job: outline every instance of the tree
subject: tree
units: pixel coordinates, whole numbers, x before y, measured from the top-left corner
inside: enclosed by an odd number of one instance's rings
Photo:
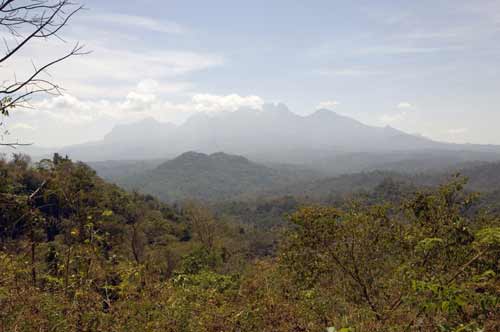
[[[189,221],[189,224],[193,233],[196,237],[203,245],[206,248],[210,250],[214,248],[214,244],[216,229],[216,223],[211,211],[207,208],[201,205],[194,202],[187,202],[184,209]]]
[[[82,6],[69,0],[0,0],[0,29],[7,37],[3,36],[4,44],[4,52],[0,57],[0,66],[5,67],[11,65],[13,58],[28,45],[39,39],[61,39],[60,33],[74,15],[81,10]],[[18,77],[15,72],[12,79],[3,78],[0,87],[0,114],[7,117],[10,111],[17,107],[27,107],[31,97],[38,94],[48,94],[57,95],[61,93],[61,87],[44,76],[49,68],[71,57],[88,53],[83,50],[83,46],[77,43],[64,55],[38,66],[32,61],[33,68],[30,74],[24,77]],[[26,144],[0,142],[0,145],[13,147]]]
[[[459,178],[434,190],[422,190],[400,205],[369,206],[355,205],[340,210],[326,207],[304,207],[291,217],[294,226],[284,240],[279,257],[283,278],[289,276],[293,282],[291,293],[308,298],[320,308],[319,312],[327,324],[337,327],[346,322],[360,331],[454,331],[497,331],[500,303],[498,288],[499,283],[500,231],[497,219],[480,213],[472,209],[477,199],[477,194],[464,192],[465,180]],[[310,302],[306,307],[314,307]]]

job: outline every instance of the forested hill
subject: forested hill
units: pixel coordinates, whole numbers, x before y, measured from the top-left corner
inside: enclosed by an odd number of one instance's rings
[[[117,183],[129,189],[136,189],[142,192],[152,194],[165,201],[176,201],[188,199],[196,199],[206,201],[216,201],[232,199],[244,194],[252,194],[270,188],[275,188],[302,179],[313,176],[314,172],[288,168],[272,168],[252,162],[243,157],[224,153],[215,153],[210,155],[194,152],[187,152],[174,159],[167,161],[148,171],[130,176],[116,179]]]
[[[408,190],[425,187],[435,187],[442,183],[449,181],[453,176],[458,175],[465,177],[467,180],[466,189],[472,191],[479,191],[485,193],[496,191],[500,186],[500,163],[472,162],[474,163],[464,163],[449,167],[444,170],[430,172],[432,171],[411,174],[393,171],[384,171],[382,170],[349,174],[334,177],[330,177],[308,181],[301,181],[289,184],[280,188],[267,190],[265,196],[279,196],[290,195],[295,197],[313,201],[330,201],[334,198],[347,194],[372,191],[380,185],[387,185],[391,182]]]
[[[264,165],[252,162],[244,157],[222,153],[207,154],[194,152],[187,152],[171,160],[125,161],[96,162],[88,164],[98,171],[99,175],[128,189],[151,194],[164,201],[175,202],[192,199],[209,202],[236,201],[248,201],[256,197],[278,197],[291,196],[301,201],[330,202],[334,199],[349,194],[372,191],[381,185],[385,186],[392,182],[408,191],[421,187],[434,187],[449,180],[456,172],[468,178],[467,190],[486,192],[496,191],[500,186],[500,162],[475,162],[457,163],[452,166],[441,166],[437,170],[421,172],[411,172],[407,166],[407,172],[403,172],[399,164],[394,170],[376,170],[330,177],[320,173],[291,165]]]

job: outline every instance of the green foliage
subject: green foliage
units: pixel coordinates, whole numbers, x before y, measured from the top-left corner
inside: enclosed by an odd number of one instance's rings
[[[236,223],[227,216],[236,211],[243,211],[251,205],[224,206],[226,213],[215,215],[208,208],[192,202],[175,209],[151,197],[126,192],[101,180],[85,165],[55,154],[54,158],[34,165],[24,156],[17,156],[11,161],[0,160],[0,320],[0,331],[249,331],[338,331],[487,331],[498,331],[500,327],[500,227],[498,217],[480,213],[474,206],[477,196],[464,191],[464,182],[460,178],[434,190],[424,190],[398,199],[394,184],[388,183],[378,189],[392,198],[382,204],[343,202],[337,206],[305,206],[290,215],[290,225],[284,233]],[[248,218],[255,212],[265,215],[288,213],[297,208],[298,202],[290,198],[260,201],[251,208]],[[279,238],[279,244],[268,245]]]
[[[445,325],[452,329],[457,329],[463,326],[475,327],[486,326],[498,310],[498,243],[496,227],[479,228],[486,224],[493,225],[498,222],[494,219],[476,219],[470,210],[476,196],[463,193],[463,181],[460,179],[434,191],[422,191],[404,203],[400,209],[389,209],[385,206],[364,207],[356,206],[340,211],[329,208],[313,207],[302,209],[291,218],[296,226],[284,243],[280,261],[298,289],[314,289],[320,286],[322,291],[347,306],[351,314],[369,317],[395,329],[402,328],[406,325],[434,330]],[[359,322],[350,320],[349,325],[358,326]],[[405,323],[402,319],[403,312],[409,318]]]
[[[214,252],[207,249],[208,248],[201,247],[192,252],[184,257],[180,263],[178,273],[182,275],[185,274],[196,274],[202,271],[206,270],[213,269],[221,263],[221,258]]]
[[[500,227],[493,227],[489,228],[481,229],[476,235],[476,242],[478,246],[483,247],[489,248],[493,250],[498,250],[500,247]]]
[[[138,189],[142,192],[155,195],[165,201],[174,202],[190,199],[212,202],[236,199],[265,189],[282,187],[293,180],[305,177],[300,171],[295,171],[282,168],[276,169],[251,162],[244,157],[222,153],[216,153],[209,155],[193,152],[187,152],[174,159],[165,162],[150,170],[131,175],[122,176],[115,179],[117,183],[131,189]]]

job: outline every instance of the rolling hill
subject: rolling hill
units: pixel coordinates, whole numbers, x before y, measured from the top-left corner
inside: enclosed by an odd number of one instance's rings
[[[252,194],[269,188],[273,188],[303,179],[314,177],[314,173],[297,169],[287,168],[272,168],[252,162],[243,157],[224,153],[214,153],[209,155],[195,152],[186,152],[171,160],[161,163],[157,167],[143,172],[128,176],[114,178],[115,182],[129,189],[135,189],[141,192],[152,194],[165,201],[171,202],[189,199],[208,201],[218,201],[230,199],[246,194]]]

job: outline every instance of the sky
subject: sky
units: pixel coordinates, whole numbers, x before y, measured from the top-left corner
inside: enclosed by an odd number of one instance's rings
[[[370,125],[393,127],[441,141],[500,144],[500,0],[398,0],[322,1],[266,0],[241,1],[145,0],[139,1],[115,0],[86,0],[84,11],[80,12],[61,33],[65,40],[37,41],[24,48],[17,58],[0,68],[0,75],[7,77],[27,75],[32,63],[40,64],[66,52],[79,40],[91,54],[71,59],[49,70],[50,78],[65,88],[64,96],[40,96],[31,101],[31,108],[13,110],[9,118],[3,119],[10,133],[8,139],[35,143],[40,146],[59,146],[99,140],[116,125],[151,117],[160,121],[181,123],[197,112],[220,113],[247,107],[260,108],[263,103],[283,102],[294,112],[305,116],[320,108],[327,108]]]

